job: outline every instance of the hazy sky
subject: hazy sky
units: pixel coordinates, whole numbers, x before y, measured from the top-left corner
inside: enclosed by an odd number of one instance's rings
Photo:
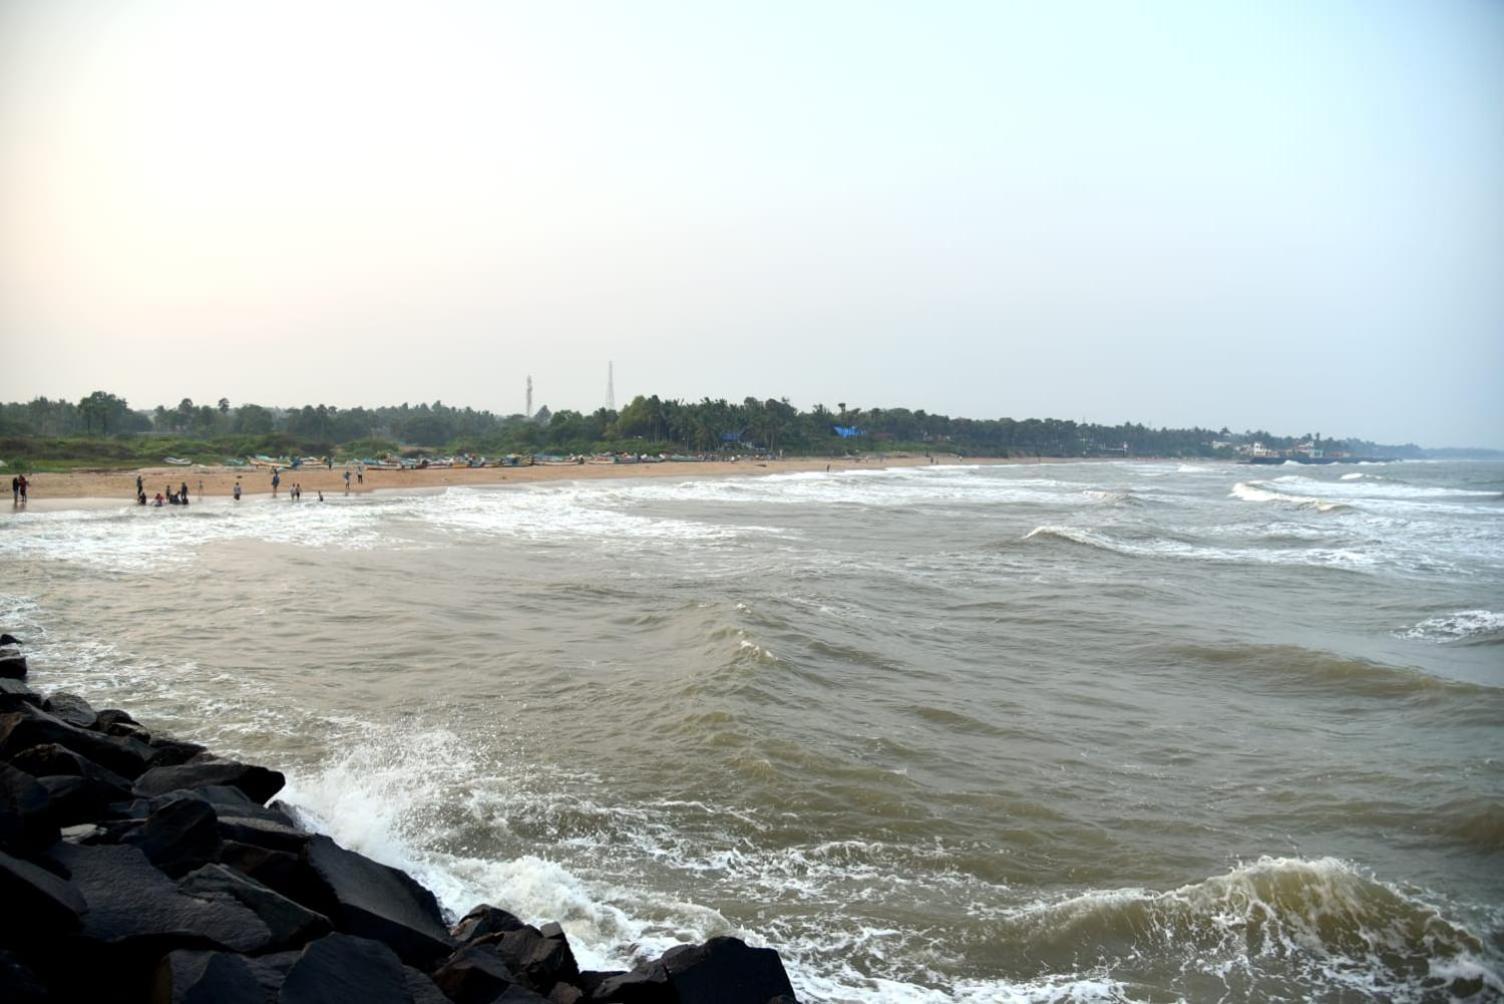
[[[139,407],[191,398],[282,405],[435,401],[519,412],[529,372],[540,404],[592,410],[605,402],[607,359],[616,361],[616,396],[787,396],[797,405],[911,406],[954,414],[1265,427],[1447,445],[1504,445],[1504,2],[1435,0],[1210,3],[708,2],[93,2],[0,0],[0,400],[114,390]]]

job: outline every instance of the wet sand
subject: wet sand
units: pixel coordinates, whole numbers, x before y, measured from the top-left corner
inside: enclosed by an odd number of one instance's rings
[[[763,475],[811,471],[874,470],[888,467],[927,466],[931,461],[922,455],[890,455],[877,459],[794,458],[781,460],[555,465],[507,468],[400,470],[365,470],[364,484],[358,484],[352,467],[350,494],[387,489],[413,489],[628,477],[674,477],[683,478]],[[175,467],[166,465],[132,470],[45,472],[30,476],[30,506],[52,508],[63,499],[75,506],[88,500],[133,500],[136,475],[142,476],[148,498],[187,482],[190,498],[230,496],[238,480],[244,494],[271,494],[271,471],[267,468],[236,468],[220,466]],[[300,484],[306,498],[321,490],[326,494],[345,494],[344,467],[337,465],[332,469],[317,466],[282,470],[279,492],[284,495],[293,484]],[[1035,462],[986,458],[959,460],[949,457],[935,459],[939,465]]]

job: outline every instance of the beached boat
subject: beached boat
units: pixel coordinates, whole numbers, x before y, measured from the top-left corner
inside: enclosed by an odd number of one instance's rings
[[[172,457],[164,457],[163,459],[165,463],[175,466],[189,466],[194,462],[188,459]]]

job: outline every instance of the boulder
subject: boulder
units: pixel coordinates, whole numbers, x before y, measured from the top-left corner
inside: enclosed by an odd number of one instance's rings
[[[151,964],[164,952],[177,948],[226,949],[238,952],[260,952],[270,947],[270,930],[254,913],[235,902],[202,900],[179,892],[174,883],[152,865],[140,848],[124,845],[75,845],[59,842],[48,851],[49,857],[64,868],[88,904],[80,934],[88,940],[126,949],[137,961],[149,955]]]
[[[412,996],[407,988],[404,967],[395,953],[382,942],[336,933],[310,943],[288,972],[282,985],[279,1000],[282,1004],[328,1004],[332,1002],[357,1002],[361,1004],[412,1004]]]
[[[166,802],[152,812],[140,828],[124,836],[123,842],[139,847],[156,867],[168,875],[176,878],[218,859],[220,848],[218,820],[213,808],[205,801],[191,795],[183,794]]]
[[[322,884],[299,856],[230,840],[222,840],[218,861],[316,912],[321,912],[327,905]]]
[[[81,917],[88,906],[81,892],[70,882],[35,864],[0,852],[0,915],[0,933],[8,943],[55,938],[70,933],[79,927]]]
[[[47,743],[56,743],[128,779],[135,779],[144,771],[152,749],[134,739],[106,736],[94,731],[77,728],[37,708],[24,704],[21,709],[0,715],[0,758],[8,759],[31,747]]]
[[[0,676],[0,712],[7,712],[19,710],[22,704],[40,708],[43,698],[18,679]]]
[[[550,1004],[579,1004],[587,999],[585,992],[573,984],[560,982],[556,984],[546,998]]]
[[[46,790],[49,800],[48,813],[52,821],[61,828],[92,822],[107,814],[107,808],[114,796],[113,790],[98,785],[86,778],[70,775],[48,775],[35,779]]]
[[[501,958],[488,948],[465,946],[455,952],[433,975],[433,981],[449,999],[457,1004],[488,1004],[509,987],[516,983],[517,979]]]
[[[543,930],[529,926],[485,936],[471,943],[477,946],[484,946],[495,952],[517,976],[517,982],[541,994],[549,992],[558,981],[573,982],[579,975],[579,970],[562,928],[557,924],[547,924]]]
[[[159,963],[153,984],[151,1004],[265,1004],[266,996],[252,969],[242,957],[230,953],[179,949],[168,953]]]
[[[118,709],[105,709],[97,712],[97,728],[104,730],[113,725],[123,725],[141,728],[139,723],[125,711]]]
[[[59,836],[58,828],[50,813],[50,799],[46,789],[32,776],[5,763],[0,763],[0,849],[24,852],[45,848],[57,840]]]
[[[283,773],[259,766],[243,764],[235,761],[197,759],[187,763],[150,768],[136,778],[135,790],[138,795],[148,798],[178,789],[192,789],[208,786],[228,785],[237,788],[258,803],[264,804],[283,787],[285,780]]]
[[[514,984],[505,990],[501,995],[494,998],[489,1004],[549,1004],[550,999],[518,984]]]
[[[11,651],[0,652],[0,678],[19,680],[25,679],[28,671],[26,658],[18,653]]]
[[[300,947],[331,932],[332,927],[327,918],[308,909],[251,878],[221,864],[208,864],[190,873],[178,882],[178,891],[202,899],[232,898],[256,914],[270,930],[272,948],[288,949]]]
[[[302,856],[322,887],[323,911],[341,932],[379,940],[392,948],[403,961],[427,972],[450,953],[454,947],[433,894],[402,871],[391,868],[344,849],[325,836],[313,836],[306,845]]]
[[[451,1004],[451,1002],[426,974],[409,966],[403,966],[405,985],[414,1004]]]
[[[480,904],[475,907],[456,923],[451,930],[452,936],[461,943],[468,943],[490,934],[520,929],[526,926],[523,921],[508,911],[486,904]]]
[[[163,738],[152,738],[147,743],[154,751],[150,763],[152,767],[173,766],[184,763],[205,752],[205,747],[195,743]]]
[[[64,746],[54,743],[44,743],[20,751],[10,759],[11,765],[36,777],[54,775],[69,775],[83,777],[97,782],[100,789],[113,792],[108,801],[128,800],[131,795],[131,781]]]
[[[292,967],[302,955],[301,950],[272,953],[253,957],[244,957],[245,962],[262,989],[265,1001],[269,1004],[277,1001],[281,987]]]
[[[609,974],[593,986],[587,999],[592,1002],[619,1004],[678,1004],[668,981],[668,975],[661,965],[655,963],[629,972]]]
[[[697,946],[683,945],[669,950],[660,959],[679,1004],[765,1004],[772,998],[782,995],[793,997],[793,990],[776,950],[753,948],[733,937],[717,937]]]
[[[75,727],[87,729],[93,728],[97,721],[97,714],[87,701],[80,696],[64,692],[58,692],[49,696],[42,704],[42,709],[57,718]]]
[[[225,816],[226,810],[221,809],[219,817],[219,831],[222,838],[275,850],[299,854],[312,835],[291,825],[264,818],[244,816]]]

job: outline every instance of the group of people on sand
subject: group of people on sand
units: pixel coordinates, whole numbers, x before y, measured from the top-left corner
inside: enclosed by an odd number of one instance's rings
[[[29,482],[24,474],[19,474],[12,477],[13,502],[13,506],[17,506],[26,504],[28,494]]]

